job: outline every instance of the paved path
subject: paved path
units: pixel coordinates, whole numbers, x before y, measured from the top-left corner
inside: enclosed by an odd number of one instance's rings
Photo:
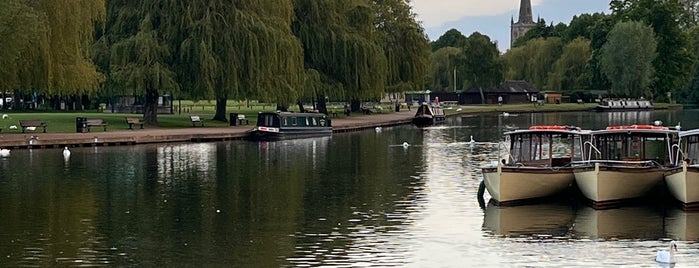
[[[66,146],[105,146],[149,143],[208,141],[233,140],[243,139],[252,126],[244,125],[243,126],[221,127],[198,127],[167,129],[150,129],[146,125],[145,129],[121,130],[103,132],[99,131],[94,131],[87,133],[50,133],[33,132],[29,133],[13,132],[0,132],[0,147],[13,149],[24,148],[60,148]],[[410,111],[401,111],[403,112],[366,115],[337,118],[332,119],[334,132],[344,132],[353,131],[380,126],[389,126],[409,123],[415,113]]]

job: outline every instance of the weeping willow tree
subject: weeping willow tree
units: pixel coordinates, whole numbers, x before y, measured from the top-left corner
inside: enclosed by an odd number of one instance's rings
[[[319,103],[317,108],[322,112],[327,112],[325,105],[325,97],[336,99],[352,100],[354,110],[358,110],[360,100],[379,99],[384,91],[387,72],[387,63],[381,44],[381,40],[374,25],[376,12],[368,0],[351,0],[345,1],[323,0],[295,0],[295,7],[296,19],[293,24],[293,30],[296,36],[300,39],[304,49],[304,60],[307,78],[304,84],[307,86],[302,96],[314,96]]]
[[[107,86],[117,94],[143,96],[144,118],[145,123],[149,125],[157,125],[157,108],[159,96],[166,92],[176,92],[179,88],[175,74],[172,70],[172,37],[176,31],[174,25],[175,18],[179,18],[177,13],[170,12],[177,9],[177,3],[173,1],[161,0],[153,1],[109,1],[107,6],[108,16],[104,32],[95,46],[97,50],[108,51],[97,55],[96,60],[109,77]]]
[[[3,52],[0,52],[0,61],[4,70],[0,71],[0,82],[3,92],[11,88],[16,89],[16,93],[51,95],[87,94],[95,92],[102,77],[90,59],[90,50],[93,40],[95,22],[102,21],[105,15],[105,2],[101,0],[84,1],[26,0],[3,0],[0,4],[0,32],[4,38],[0,42]]]
[[[375,24],[380,36],[382,46],[387,62],[386,91],[391,92],[402,92],[412,90],[422,90],[425,83],[425,79],[429,71],[430,55],[431,46],[422,26],[417,22],[415,13],[411,9],[409,0],[372,0],[377,13]]]

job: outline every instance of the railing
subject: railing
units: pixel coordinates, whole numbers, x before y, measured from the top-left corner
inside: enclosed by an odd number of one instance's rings
[[[673,163],[671,163],[671,164],[676,166],[680,164],[680,161],[684,160],[682,159],[687,159],[687,157],[683,151],[681,149],[679,144],[673,144],[671,147],[671,152],[673,149],[677,149],[677,153],[675,155]],[[681,154],[682,158],[680,158],[680,156]]]
[[[585,141],[583,144],[583,148],[585,148],[585,145],[589,145],[589,147],[591,150],[589,150],[589,153],[587,159],[583,159],[583,162],[587,162],[588,164],[591,160],[592,154],[593,151],[592,150],[593,148],[594,150],[597,154],[596,156],[600,157],[601,155],[601,151],[600,151],[595,147],[593,143],[589,141]]]

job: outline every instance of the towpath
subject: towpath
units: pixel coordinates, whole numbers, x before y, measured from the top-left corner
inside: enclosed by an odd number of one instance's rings
[[[187,142],[234,140],[243,139],[252,127],[248,125],[225,127],[198,127],[167,129],[157,128],[147,128],[130,130],[126,129],[126,123],[123,124],[123,130],[95,131],[84,133],[50,133],[32,132],[22,133],[18,130],[0,132],[0,148],[18,149],[35,148],[60,148],[66,146],[103,146],[124,145],[148,143]],[[345,132],[354,131],[381,126],[390,126],[410,123],[415,112],[408,110],[394,113],[386,113],[336,118],[332,119],[334,132]]]

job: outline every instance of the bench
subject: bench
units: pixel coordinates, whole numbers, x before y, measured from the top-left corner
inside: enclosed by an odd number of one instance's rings
[[[249,121],[250,120],[246,119],[246,116],[242,114],[241,114],[237,115],[237,117],[238,125],[242,125],[243,121],[244,122],[247,124],[245,125],[249,125]]]
[[[374,112],[370,109],[372,108],[365,107],[361,107],[360,110],[365,114],[371,114]]]
[[[143,129],[144,122],[139,118],[130,117],[126,117],[126,119],[128,126],[129,129],[133,129],[133,125],[140,125],[140,129]]]
[[[196,115],[192,115],[191,117],[190,115],[190,119],[192,123],[193,128],[195,125],[196,127],[196,123],[200,123],[200,126],[204,127],[204,121],[199,117],[201,116]]]
[[[107,129],[107,123],[105,122],[101,119],[88,119],[85,121],[85,125],[86,127],[88,132],[90,132],[90,127],[103,127],[103,130],[106,131]]]
[[[47,124],[41,120],[19,120],[21,128],[22,128],[22,133],[25,133],[27,129],[28,130],[34,130],[38,127],[42,127],[43,128],[43,132],[46,133],[46,130]]]

